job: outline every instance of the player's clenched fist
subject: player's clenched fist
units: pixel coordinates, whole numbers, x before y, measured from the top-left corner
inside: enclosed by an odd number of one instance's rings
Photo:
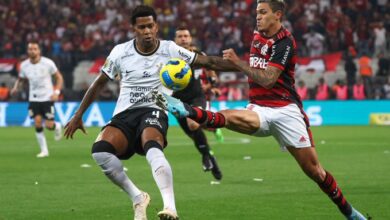
[[[223,59],[232,61],[233,63],[237,63],[240,59],[237,55],[234,50],[230,48],[230,49],[223,50]]]

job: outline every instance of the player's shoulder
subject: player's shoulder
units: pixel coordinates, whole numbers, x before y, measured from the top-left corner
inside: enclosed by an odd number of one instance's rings
[[[52,64],[55,62],[53,60],[47,57],[43,56],[41,56],[40,62],[44,64]]]
[[[135,41],[136,40],[132,39],[130,40],[120,44],[115,45],[114,48],[113,48],[111,53],[114,53],[120,55],[118,54],[123,54],[127,52],[131,51],[135,49],[134,45]]]
[[[162,49],[167,49],[172,46],[177,44],[173,41],[171,40],[159,40],[160,44],[159,42],[160,46],[158,46]]]
[[[22,68],[25,68],[31,64],[31,63],[28,57],[27,59],[23,60],[20,64],[21,69]]]

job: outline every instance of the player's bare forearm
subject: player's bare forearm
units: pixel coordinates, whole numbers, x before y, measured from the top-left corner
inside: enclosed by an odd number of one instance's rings
[[[91,85],[86,92],[81,102],[79,107],[76,111],[74,115],[74,117],[79,117],[80,119],[86,110],[95,99],[100,90],[101,90],[108,81],[108,80],[107,76],[103,73],[100,73],[100,74]]]
[[[225,60],[220,57],[214,56],[208,56],[198,55],[194,63],[194,67],[204,67],[211,70],[220,71],[236,71],[238,70],[235,66],[231,61]]]
[[[245,61],[241,61],[241,60],[236,62],[236,64],[237,68],[249,77],[255,82],[264,87],[265,88],[269,89],[273,87],[280,75],[282,71],[282,70],[272,66],[268,66],[265,70],[261,69],[257,69],[250,67]]]
[[[55,79],[56,83],[55,86],[54,86],[56,90],[61,90],[63,85],[63,81],[64,82],[62,74],[58,71],[57,71],[55,75]]]

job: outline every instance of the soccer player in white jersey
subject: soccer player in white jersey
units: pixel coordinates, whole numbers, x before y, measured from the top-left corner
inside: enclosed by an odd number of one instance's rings
[[[25,81],[29,83],[29,116],[34,119],[37,140],[40,146],[40,153],[36,155],[39,158],[48,157],[49,153],[45,136],[43,130],[42,121],[45,120],[45,127],[50,130],[54,130],[55,136],[54,135],[55,140],[60,140],[62,136],[61,131],[61,124],[54,121],[54,102],[58,100],[63,83],[63,78],[61,74],[53,61],[46,57],[42,56],[38,42],[29,42],[27,48],[28,58],[21,63],[19,77],[15,83],[13,88],[11,91],[11,95],[15,94],[20,86]],[[52,76],[55,78],[55,84],[53,87]]]
[[[177,45],[172,41],[166,41],[157,39],[158,26],[156,22],[156,13],[152,7],[141,5],[134,9],[131,16],[131,21],[135,35],[134,39],[114,47],[101,70],[99,75],[88,89],[79,107],[72,118],[65,127],[65,138],[72,138],[76,130],[80,129],[85,133],[82,121],[82,115],[93,101],[98,93],[108,81],[120,76],[121,80],[120,93],[112,119],[101,131],[92,147],[92,156],[108,178],[114,183],[123,189],[129,196],[133,203],[134,213],[134,220],[147,220],[146,211],[150,198],[146,192],[142,192],[128,177],[123,170],[123,166],[119,159],[128,159],[135,154],[145,155],[148,162],[151,167],[154,179],[161,193],[164,205],[163,210],[158,213],[160,220],[173,220],[178,219],[174,197],[172,171],[170,166],[164,155],[163,150],[167,143],[166,136],[168,125],[167,113],[155,104],[151,93],[155,89],[162,90],[162,85],[159,79],[159,70],[170,58],[180,58],[193,66],[202,66],[216,70],[222,69],[227,62],[218,57],[206,57],[187,50]]]

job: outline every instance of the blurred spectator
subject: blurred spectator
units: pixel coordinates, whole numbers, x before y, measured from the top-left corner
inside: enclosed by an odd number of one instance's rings
[[[383,53],[379,53],[378,58],[378,67],[377,76],[384,77],[390,76],[390,59],[387,58]]]
[[[229,90],[227,86],[225,85],[221,85],[220,90],[220,94],[218,98],[216,99],[219,101],[227,101],[228,99],[228,92]]]
[[[357,68],[355,63],[351,55],[348,54],[346,57],[345,62],[344,69],[346,73],[346,79],[349,92],[350,96],[352,93],[352,88],[356,81],[356,76]]]
[[[374,39],[375,52],[375,56],[376,56],[381,53],[384,54],[386,54],[387,45],[386,42],[386,31],[384,27],[382,22],[379,22],[377,27],[374,28],[374,35],[375,41]]]
[[[363,56],[359,58],[359,66],[360,78],[362,79],[365,89],[365,93],[369,99],[370,98],[372,97],[372,77],[373,73],[371,63],[371,58],[368,56],[364,54]]]
[[[364,100],[366,98],[364,85],[363,82],[362,78],[358,78],[357,82],[353,87],[353,98],[356,100]]]
[[[386,84],[383,85],[384,98],[386,99],[390,99],[390,77],[389,77]]]
[[[237,85],[231,84],[229,85],[228,94],[228,100],[231,101],[242,100],[242,91]]]
[[[164,39],[172,39],[176,26],[185,25],[190,27],[197,45],[199,49],[206,52],[210,55],[220,55],[223,49],[231,47],[242,57],[247,56],[253,35],[253,29],[255,23],[257,1],[253,0],[238,0],[234,1],[210,0],[205,1],[193,0],[182,1],[152,0],[99,0],[85,1],[75,0],[67,1],[51,0],[37,1],[15,0],[0,1],[0,57],[17,58],[26,52],[25,41],[35,39],[41,43],[43,52],[51,55],[63,73],[66,88],[71,89],[73,85],[73,72],[79,60],[93,60],[99,57],[105,57],[114,45],[128,40],[133,37],[129,22],[130,11],[136,6],[143,3],[154,6],[158,14],[158,22],[160,26],[160,37]],[[389,36],[390,22],[390,15],[389,4],[388,0],[358,0],[354,1],[342,0],[333,1],[329,0],[302,0],[298,1],[286,0],[288,6],[285,19],[283,23],[294,35],[297,43],[299,56],[315,56],[334,51],[342,51],[350,47],[356,48],[360,58],[362,54],[383,54],[388,56],[390,42],[385,37]],[[379,61],[379,76],[388,75],[389,60],[382,56]],[[351,60],[346,60],[348,67],[346,84],[350,87],[354,84],[353,69]],[[368,94],[374,94],[372,86],[368,88]]]
[[[343,80],[337,80],[335,84],[336,85],[333,85],[332,89],[334,93],[337,100],[347,100],[348,98],[348,88],[345,84]]]
[[[316,87],[316,94],[315,99],[318,100],[328,100],[329,98],[329,88],[327,84],[324,79],[324,78],[321,77]]]
[[[300,80],[298,83],[297,92],[301,99],[301,100],[305,100],[309,99],[308,90],[308,89],[305,84],[304,81]]]
[[[8,87],[5,83],[1,83],[0,88],[0,101],[8,101],[10,93],[10,91]]]
[[[304,34],[303,37],[306,41],[306,48],[307,46],[309,56],[313,57],[316,56],[322,55],[324,51],[324,40],[325,40],[324,36],[319,33],[315,32],[313,28],[311,28],[309,33]]]

